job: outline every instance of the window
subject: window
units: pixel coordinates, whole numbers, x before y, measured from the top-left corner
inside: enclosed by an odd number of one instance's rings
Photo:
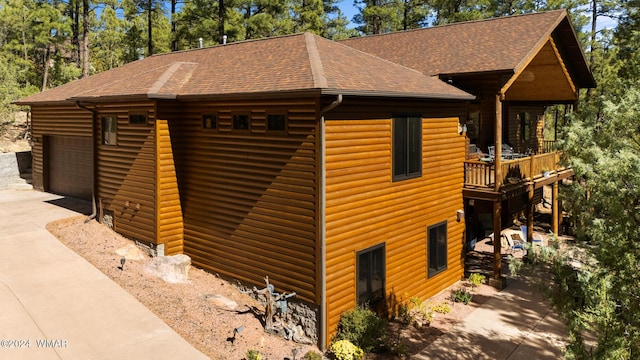
[[[372,306],[385,300],[385,245],[381,244],[357,253],[356,263],[357,271],[356,277],[357,281],[357,304]]]
[[[427,259],[428,277],[431,277],[447,269],[447,223],[446,221],[436,225],[430,226],[427,231],[427,247],[428,257]]]
[[[113,116],[102,117],[102,145],[116,145],[117,121],[117,117]]]
[[[267,117],[267,131],[286,131],[286,127],[287,119],[285,114],[269,114]]]
[[[207,115],[202,115],[203,124],[202,125],[204,129],[217,129],[217,118],[215,114],[205,114]]]
[[[422,175],[422,121],[420,117],[396,117],[393,121],[393,180],[395,181],[419,177]]]
[[[147,123],[147,116],[144,114],[130,114],[129,117],[129,122],[130,124],[139,125],[146,125]]]
[[[233,130],[249,130],[249,115],[247,114],[234,114],[233,117]]]
[[[521,140],[530,140],[531,124],[531,114],[527,112],[522,112],[519,114],[520,122],[520,136]]]

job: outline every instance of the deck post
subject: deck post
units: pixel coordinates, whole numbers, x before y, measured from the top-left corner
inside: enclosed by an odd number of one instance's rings
[[[552,226],[551,230],[553,234],[557,236],[558,235],[559,223],[558,221],[559,217],[558,194],[558,183],[557,181],[552,184],[552,220]]]
[[[501,250],[501,197],[493,203],[493,231],[494,235],[493,242],[494,249],[493,264],[493,276],[490,282],[491,285],[500,289],[504,287],[504,280],[501,276],[502,261]],[[495,148],[494,159],[495,169],[494,190],[500,193],[502,185],[501,157],[502,149],[502,93],[497,93],[495,100],[495,142],[494,144]]]
[[[528,199],[526,213],[527,233],[523,234],[527,242],[531,244],[533,243],[533,235],[534,217],[535,205],[533,204],[534,192],[534,186],[531,186],[528,192]]]

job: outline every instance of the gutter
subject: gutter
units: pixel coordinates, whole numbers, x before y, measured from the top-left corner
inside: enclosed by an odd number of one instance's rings
[[[96,218],[97,214],[96,195],[97,169],[97,135],[96,133],[97,129],[96,122],[97,120],[96,111],[80,104],[80,101],[76,101],[75,104],[78,108],[92,113],[92,145],[93,149],[92,174],[93,178],[92,193],[92,214],[84,221],[87,223],[92,220]]]
[[[320,252],[319,256],[320,262],[320,289],[321,293],[320,316],[320,349],[325,351],[327,347],[327,313],[326,280],[326,159],[326,128],[324,114],[336,108],[342,104],[343,98],[342,94],[338,94],[336,100],[331,103],[320,110],[320,161],[320,174],[319,178],[320,200],[319,208],[320,216],[320,227],[319,231],[320,239]]]

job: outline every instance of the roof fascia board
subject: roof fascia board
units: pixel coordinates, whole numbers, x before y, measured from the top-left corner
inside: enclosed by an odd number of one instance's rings
[[[467,93],[466,95],[455,95],[433,94],[424,94],[383,91],[346,91],[338,89],[322,89],[322,95],[337,95],[341,94],[350,96],[371,97],[403,98],[429,99],[446,100],[452,100],[471,101],[476,99],[476,96]]]
[[[560,65],[566,78],[569,83],[572,90],[574,94],[577,94],[577,89],[573,81],[565,64],[553,39],[553,37],[550,37],[549,42]]]

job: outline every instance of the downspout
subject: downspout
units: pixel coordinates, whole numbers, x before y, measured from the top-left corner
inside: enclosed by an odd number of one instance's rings
[[[92,113],[92,138],[93,154],[92,169],[93,175],[92,194],[92,214],[84,221],[87,223],[92,220],[97,216],[96,195],[97,169],[97,139],[97,135],[96,116],[97,112],[93,109],[91,109],[85,106],[81,105],[79,101],[76,101],[75,105],[80,109],[88,111]]]
[[[327,314],[326,281],[326,128],[324,114],[334,109],[342,104],[343,98],[342,94],[338,94],[336,100],[320,110],[320,152],[320,174],[319,178],[320,202],[319,210],[320,212],[320,227],[319,231],[320,239],[320,282],[321,286],[320,327],[320,350],[326,350],[327,338]]]

